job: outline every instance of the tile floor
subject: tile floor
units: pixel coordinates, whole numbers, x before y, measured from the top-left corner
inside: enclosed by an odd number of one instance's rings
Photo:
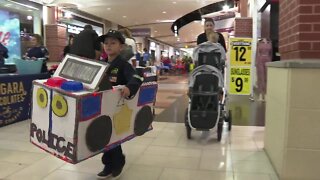
[[[276,180],[277,178],[273,169],[263,149],[263,139],[264,127],[240,126],[234,126],[232,132],[224,131],[223,139],[220,143],[216,141],[216,132],[209,133],[193,132],[193,139],[188,141],[185,135],[185,126],[181,123],[153,122],[154,129],[143,136],[132,140],[122,145],[127,158],[127,163],[120,179],[125,180],[192,180],[196,179],[209,180]],[[76,165],[68,164],[38,149],[29,143],[28,136],[29,121],[25,121],[1,128],[0,135],[0,179],[12,179],[16,180],[27,179],[33,180],[42,179],[49,180],[64,179],[68,180],[79,179],[83,180],[96,179],[96,173],[102,169],[102,165],[100,159],[102,155],[98,155],[90,159]]]
[[[185,107],[181,107],[180,115],[175,116],[171,114],[177,111],[167,111],[174,106],[182,106],[184,99],[186,88],[186,83],[179,78],[175,79],[179,81],[179,88],[169,79],[159,86],[157,114],[156,122],[153,123],[154,129],[143,136],[134,139],[123,144],[123,149],[126,155],[127,162],[120,180],[193,180],[197,179],[202,180],[277,180],[277,177],[263,149],[264,127],[252,126],[234,126],[231,132],[224,131],[223,137],[221,142],[217,142],[215,132],[205,133],[194,131],[192,140],[186,139],[185,127],[183,123],[179,123],[173,119],[182,119]],[[87,180],[96,179],[96,174],[101,170],[103,166],[100,160],[101,154],[75,165],[69,164],[33,146],[29,141],[29,122],[28,120],[0,128],[0,179],[25,180]]]

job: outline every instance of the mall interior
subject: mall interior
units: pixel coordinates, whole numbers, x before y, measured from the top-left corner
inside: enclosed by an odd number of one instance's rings
[[[319,90],[320,64],[320,0],[118,0],[0,0],[0,62],[4,60],[4,65],[0,65],[0,180],[87,180],[101,178],[96,175],[105,168],[101,160],[103,151],[107,152],[121,144],[126,159],[120,176],[113,175],[105,179],[141,180],[320,180],[320,174],[320,102]],[[77,38],[84,30],[85,25],[90,25],[99,37],[113,30],[128,29],[136,44],[136,52],[131,63],[133,69],[140,73],[141,86],[137,94],[129,99],[121,97],[121,87],[115,86],[106,90],[96,89],[104,80],[103,73],[107,72],[109,66],[102,57],[98,61],[71,54],[63,55],[70,36]],[[34,34],[39,34],[49,54],[45,59],[27,60],[26,55],[33,46]],[[214,31],[222,35],[217,42],[211,42],[207,28],[208,19]],[[215,61],[216,53],[225,55],[220,70],[209,63]],[[1,53],[3,45],[8,50],[7,57]],[[206,40],[199,43],[198,38],[202,32]],[[41,71],[45,61],[49,72]],[[226,48],[225,52],[220,41],[223,37]]]

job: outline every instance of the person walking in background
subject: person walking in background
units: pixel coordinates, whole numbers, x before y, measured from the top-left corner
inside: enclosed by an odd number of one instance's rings
[[[74,37],[73,43],[71,46],[70,53],[73,54],[83,57],[99,60],[100,58],[101,44],[98,40],[98,36],[96,32],[93,29],[91,25],[85,25],[84,28],[84,30]]]
[[[141,63],[142,62],[143,63],[139,65],[141,66],[145,66],[144,67],[148,65],[150,58],[150,54],[147,49],[148,48],[144,48],[143,51],[144,51],[142,59]]]
[[[199,45],[200,44],[208,41],[208,34],[210,31],[214,31],[215,25],[214,20],[210,18],[206,18],[205,21],[204,26],[204,30],[205,32],[201,34],[197,37],[197,45]],[[226,51],[227,51],[226,47],[225,40],[222,34],[218,32],[215,33],[218,33],[219,37],[218,43],[220,43],[224,49]]]
[[[127,47],[126,47],[122,50],[123,56],[125,59],[130,57],[131,58],[127,61],[135,67],[136,63],[136,56],[135,56],[137,52],[136,42],[134,38],[133,38],[131,33],[128,28],[124,28],[119,30],[124,37],[125,39],[125,43]],[[126,51],[132,51],[130,55],[130,52],[124,52]],[[133,55],[132,56],[132,57],[129,56]]]
[[[43,44],[43,41],[41,36],[37,34],[34,34],[31,39],[31,48],[29,48],[24,56],[25,59],[31,59],[35,60],[40,58],[44,58],[43,66],[42,67],[41,72],[47,72],[48,70],[46,63],[49,58],[49,53],[47,49]]]
[[[73,35],[69,35],[68,45],[66,46],[65,47],[63,51],[63,57],[65,57],[69,52],[70,54],[70,49],[73,43],[74,37]]]

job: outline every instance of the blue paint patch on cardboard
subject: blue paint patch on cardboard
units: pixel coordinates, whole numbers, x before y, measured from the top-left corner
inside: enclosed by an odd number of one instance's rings
[[[101,114],[101,94],[97,94],[99,95],[91,96],[87,96],[82,98],[81,101],[81,121],[84,121],[92,118],[96,116]]]
[[[143,106],[147,104],[155,102],[156,95],[157,91],[157,85],[151,85],[149,86],[141,86],[139,94],[138,105],[139,106]]]

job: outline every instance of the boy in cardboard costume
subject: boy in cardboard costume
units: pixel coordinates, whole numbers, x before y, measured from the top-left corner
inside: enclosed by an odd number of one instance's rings
[[[108,55],[107,62],[111,64],[106,73],[107,77],[113,86],[120,85],[125,85],[122,91],[122,96],[125,98],[129,98],[135,95],[139,88],[142,83],[141,79],[136,73],[132,66],[119,55],[125,43],[125,39],[119,31],[111,30],[108,33],[100,37],[100,41],[104,43],[104,49]],[[102,157],[102,161],[105,166],[103,170],[98,174],[98,178],[116,177],[120,175],[125,164],[125,156],[123,155],[121,145],[105,152]]]

